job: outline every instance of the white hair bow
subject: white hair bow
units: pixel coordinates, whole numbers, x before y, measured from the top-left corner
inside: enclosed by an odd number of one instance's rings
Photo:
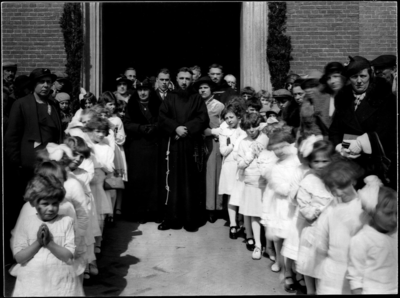
[[[304,140],[302,142],[300,145],[299,150],[302,156],[305,158],[312,152],[314,143],[320,140],[323,140],[323,136],[321,135],[319,135],[315,136],[314,134],[308,137]]]
[[[67,145],[63,144],[58,145],[54,143],[50,143],[46,146],[47,152],[48,150],[50,160],[59,161],[60,161],[64,154],[64,153],[67,154],[68,157],[73,158],[73,154],[72,151]]]
[[[380,187],[384,185],[383,184],[382,182],[378,177],[374,175],[370,175],[365,178],[364,181],[366,184],[362,189],[358,190],[358,195],[361,200],[362,207],[366,212],[370,213],[374,212],[376,207],[378,203],[378,195]]]
[[[84,95],[88,94],[87,93],[85,89],[81,87],[80,89],[79,100],[82,100],[84,96]]]

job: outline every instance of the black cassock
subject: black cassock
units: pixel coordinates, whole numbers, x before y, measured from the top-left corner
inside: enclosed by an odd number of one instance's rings
[[[165,204],[165,220],[171,222],[186,224],[197,224],[199,219],[199,215],[203,212],[201,204],[202,183],[201,172],[203,164],[202,161],[202,134],[209,124],[209,118],[205,102],[199,94],[193,94],[189,91],[183,91],[178,89],[170,92],[160,106],[159,115],[159,126],[162,136],[162,150],[165,154],[160,165],[161,174],[164,179],[164,184],[168,184],[169,191],[165,188],[160,194],[160,201]],[[176,133],[175,131],[178,126],[186,126],[189,134],[185,137],[175,140]],[[168,160],[166,160],[167,154],[169,150]],[[169,166],[169,174],[166,173]]]

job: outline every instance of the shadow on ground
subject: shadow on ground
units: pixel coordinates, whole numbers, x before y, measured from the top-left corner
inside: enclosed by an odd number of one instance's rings
[[[120,294],[125,288],[127,284],[126,276],[130,267],[131,266],[137,264],[141,260],[129,254],[121,256],[121,254],[127,251],[129,243],[136,237],[141,235],[142,231],[137,231],[139,224],[121,220],[115,222],[114,226],[106,225],[103,236],[102,252],[97,261],[99,272],[97,276],[91,278],[90,282],[84,282],[84,291],[86,296],[98,297],[111,296],[119,296]]]

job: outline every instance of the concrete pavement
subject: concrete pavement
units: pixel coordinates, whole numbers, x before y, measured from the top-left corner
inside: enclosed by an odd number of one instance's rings
[[[103,240],[101,257],[98,261],[99,275],[89,284],[83,285],[86,296],[102,297],[107,296],[135,296],[228,295],[287,295],[279,281],[279,273],[273,273],[270,269],[272,262],[264,257],[260,260],[253,260],[250,253],[246,248],[243,237],[232,241],[229,237],[229,228],[226,220],[220,219],[212,224],[208,222],[196,232],[192,233],[187,232],[183,229],[177,230],[159,231],[155,223],[140,224],[122,220],[116,222],[114,227],[106,227]],[[6,295],[11,293],[15,279],[9,276],[6,279]]]

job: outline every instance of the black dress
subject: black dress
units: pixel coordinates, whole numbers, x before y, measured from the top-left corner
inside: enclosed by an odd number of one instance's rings
[[[156,128],[149,134],[141,131],[140,125],[157,125],[158,117],[158,112],[161,101],[152,92],[147,103],[141,103],[137,93],[134,93],[128,103],[125,116],[123,120],[124,128],[127,135],[127,142],[126,146],[128,154],[128,186],[123,203],[124,205],[124,214],[128,214],[132,219],[147,220],[151,220],[158,216],[159,209],[158,205],[158,166],[159,144],[159,134]]]

